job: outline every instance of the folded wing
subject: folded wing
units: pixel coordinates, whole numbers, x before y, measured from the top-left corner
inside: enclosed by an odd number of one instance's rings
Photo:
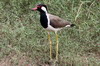
[[[68,25],[71,25],[71,23],[60,18],[60,17],[50,14],[49,15],[50,21],[50,25],[55,28],[62,28]]]

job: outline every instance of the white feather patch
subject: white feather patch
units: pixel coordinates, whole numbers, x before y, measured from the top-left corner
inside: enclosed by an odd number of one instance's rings
[[[42,6],[41,9],[45,12],[47,12],[46,8]]]
[[[64,27],[71,27],[71,25],[67,25]]]

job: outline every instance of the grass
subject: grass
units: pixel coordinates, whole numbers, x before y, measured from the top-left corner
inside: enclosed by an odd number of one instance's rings
[[[59,61],[57,65],[56,63],[53,65],[58,66],[100,66],[100,17],[100,5],[99,0],[33,0],[35,1],[29,0],[2,0],[4,1],[0,1],[0,66],[31,66],[51,66],[49,65],[53,66],[49,61],[49,45],[47,36],[47,32],[40,26],[39,17],[39,16],[38,12],[30,11],[30,8],[36,7],[34,6],[39,3],[43,3],[47,5],[49,10],[49,13],[59,16],[64,19],[67,20],[71,21],[72,23],[76,24],[76,27],[63,29],[63,30],[58,33],[59,35]],[[51,34],[51,35],[53,43],[53,57],[55,57],[55,44],[56,46],[55,39],[55,35],[52,31]]]

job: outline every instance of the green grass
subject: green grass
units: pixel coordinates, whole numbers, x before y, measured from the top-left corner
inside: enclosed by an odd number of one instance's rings
[[[35,7],[36,4],[43,3],[47,5],[48,7],[49,13],[59,16],[64,19],[67,20],[71,21],[72,23],[76,24],[76,27],[71,28],[67,28],[62,30],[58,33],[59,35],[59,61],[57,65],[56,63],[53,65],[58,66],[100,66],[100,1],[98,0],[3,0],[1,1],[0,2],[0,65],[2,66],[6,66],[2,63],[12,66],[26,66],[30,65],[37,66],[43,66],[50,65],[52,66],[49,61],[49,45],[47,35],[47,31],[44,30],[40,25],[39,18],[39,14],[38,12],[30,11],[30,7],[31,8]],[[55,57],[55,48],[56,44],[55,39],[55,35],[52,31],[51,34],[51,35],[53,43],[53,57]],[[9,62],[6,61],[9,60]],[[7,62],[2,62],[5,61]]]

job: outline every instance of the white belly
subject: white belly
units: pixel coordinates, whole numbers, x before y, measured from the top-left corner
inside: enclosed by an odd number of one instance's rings
[[[63,28],[55,28],[50,25],[49,24],[47,28],[46,29],[46,30],[51,31],[57,32],[58,31],[62,29]]]

